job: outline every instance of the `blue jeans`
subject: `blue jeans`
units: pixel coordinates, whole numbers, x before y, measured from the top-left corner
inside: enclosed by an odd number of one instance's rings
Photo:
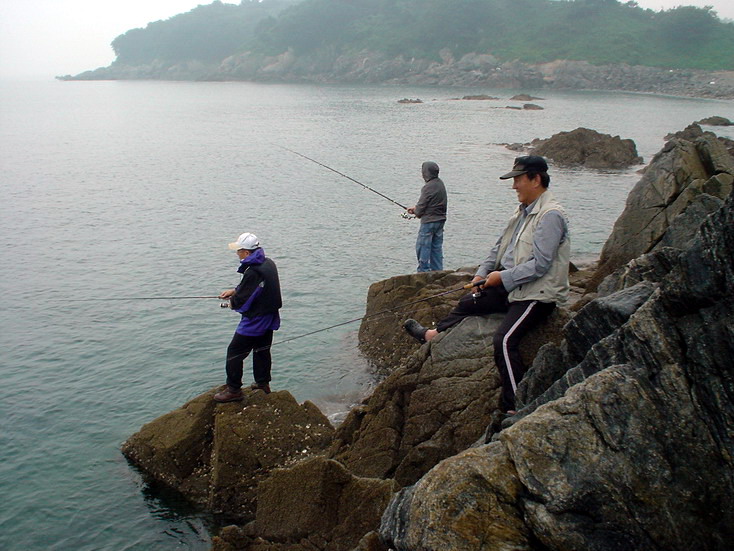
[[[445,221],[421,223],[416,244],[416,254],[418,261],[418,272],[430,271],[443,269],[443,255],[442,251],[443,237],[443,232]]]

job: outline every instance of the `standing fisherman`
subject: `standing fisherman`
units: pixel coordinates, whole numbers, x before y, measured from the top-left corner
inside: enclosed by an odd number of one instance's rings
[[[273,337],[273,331],[280,328],[279,310],[282,304],[278,272],[274,262],[266,257],[257,237],[251,233],[242,233],[236,241],[228,245],[230,249],[234,250],[241,261],[237,271],[243,275],[237,288],[221,292],[220,299],[229,299],[231,308],[243,315],[228,348],[226,361],[227,387],[213,396],[216,402],[239,401],[243,399],[242,387],[243,363],[245,359],[253,349],[253,366],[254,382],[249,388],[270,393],[271,354],[270,349]]]
[[[438,177],[439,167],[435,162],[427,161],[422,164],[422,175],[425,183],[421,190],[420,198],[416,205],[407,209],[407,212],[421,219],[421,224],[416,243],[416,254],[418,261],[417,272],[422,272],[443,269],[443,254],[442,250],[444,226],[447,212],[447,193],[443,181]]]

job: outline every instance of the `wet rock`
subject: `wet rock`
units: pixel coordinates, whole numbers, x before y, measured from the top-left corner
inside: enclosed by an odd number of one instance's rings
[[[268,476],[271,470],[320,452],[331,442],[334,431],[327,418],[309,401],[300,406],[287,390],[268,394],[258,391],[245,391],[245,401],[217,405],[212,399],[215,389],[192,400],[180,408],[147,424],[123,444],[122,453],[134,464],[155,479],[179,491],[190,500],[213,512],[240,519],[250,518],[254,515],[257,485]]]
[[[383,511],[398,488],[394,481],[355,477],[338,462],[321,457],[317,457],[302,462],[292,467],[273,471],[268,479],[262,482],[258,489],[257,516],[252,530],[261,538],[269,541],[294,544],[317,538],[326,543],[321,549],[328,551],[337,551],[351,549],[357,546],[363,535],[377,530]]]
[[[632,140],[604,134],[585,128],[578,128],[569,132],[562,132],[555,134],[549,138],[533,140],[530,144],[530,148],[534,154],[544,156],[560,166],[581,166],[597,169],[619,169],[643,162],[642,158],[637,155],[636,146]]]
[[[424,102],[421,99],[417,98],[413,99],[409,98],[405,98],[398,100],[397,103],[404,104],[419,104]]]
[[[604,278],[631,260],[660,246],[686,247],[690,237],[686,230],[680,231],[673,229],[668,233],[674,221],[689,229],[697,224],[692,219],[696,213],[706,214],[712,207],[711,201],[705,198],[698,200],[692,210],[683,218],[676,218],[686,211],[699,195],[706,194],[723,200],[730,194],[734,180],[734,160],[721,142],[711,133],[707,132],[691,139],[677,137],[667,142],[662,151],[655,155],[649,166],[628,197],[624,211],[615,223],[613,231],[602,249],[598,269],[589,285],[589,290],[594,290]],[[693,128],[690,135],[696,136],[697,130]]]
[[[536,104],[528,103],[526,103],[521,107],[525,110],[541,110],[545,109],[543,107]]]

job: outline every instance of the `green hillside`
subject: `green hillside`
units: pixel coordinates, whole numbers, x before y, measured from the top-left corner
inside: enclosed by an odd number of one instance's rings
[[[193,59],[214,62],[235,53],[249,51],[273,55],[292,49],[297,55],[325,51],[343,53],[370,51],[396,56],[437,59],[441,50],[449,50],[456,59],[467,52],[490,53],[500,60],[517,60],[533,63],[558,59],[585,60],[594,64],[621,63],[671,68],[734,69],[734,24],[723,22],[709,8],[681,7],[662,12],[642,9],[634,2],[620,3],[614,0],[304,0],[297,4],[281,0],[245,1],[238,5],[215,3],[169,19],[127,32],[113,41],[118,62],[133,65],[161,59],[173,62]]]

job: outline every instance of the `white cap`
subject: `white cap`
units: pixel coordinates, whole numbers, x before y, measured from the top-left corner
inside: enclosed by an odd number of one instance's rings
[[[242,233],[235,242],[228,244],[229,249],[234,250],[238,250],[242,249],[249,250],[253,250],[259,248],[260,246],[258,238],[252,233]]]

